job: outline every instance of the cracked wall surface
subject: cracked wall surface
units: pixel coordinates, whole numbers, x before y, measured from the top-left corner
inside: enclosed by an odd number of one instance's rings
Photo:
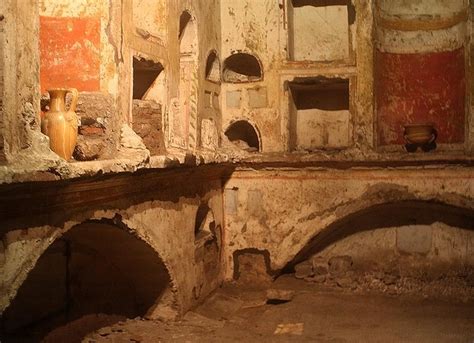
[[[129,196],[110,197],[106,201],[98,188],[94,196],[92,190],[87,191],[84,199],[104,198],[98,202],[78,204],[82,209],[66,206],[59,212],[52,207],[42,209],[50,213],[47,217],[43,215],[33,216],[27,222],[20,216],[3,222],[2,226],[6,231],[1,232],[3,237],[2,264],[2,294],[1,303],[2,311],[6,308],[31,269],[35,266],[36,261],[50,245],[76,225],[92,220],[108,220],[119,225],[123,225],[157,252],[169,270],[179,312],[183,313],[203,299],[223,281],[223,271],[219,266],[221,265],[222,233],[216,233],[215,247],[219,250],[217,254],[198,247],[204,242],[196,241],[195,234],[196,213],[200,204],[206,204],[213,212],[216,230],[220,230],[223,226],[222,198],[220,191],[220,181],[209,181],[197,184],[193,189],[184,185],[180,192],[176,187],[166,190],[168,184],[162,191],[158,188],[150,191],[151,185],[145,176],[143,185],[150,190],[144,193],[134,193],[125,179],[114,186],[130,194]],[[59,188],[58,192],[65,192],[67,188]],[[45,224],[36,226],[33,222]]]
[[[397,213],[411,213],[421,202],[442,213],[455,209],[472,220],[474,190],[473,182],[474,122],[472,114],[472,2],[466,19],[467,2],[438,0],[409,1],[357,0],[327,10],[323,7],[295,9],[284,0],[135,0],[111,1],[7,0],[0,2],[0,238],[1,309],[6,308],[40,256],[56,240],[75,226],[90,220],[113,221],[152,247],[168,267],[175,297],[181,314],[199,303],[225,280],[239,277],[250,281],[263,275],[268,282],[282,270],[315,252],[310,249],[365,214],[381,213],[393,204],[408,204]],[[77,113],[80,118],[79,137],[74,160],[63,161],[49,149],[48,138],[40,133],[40,96],[48,87],[77,87],[80,92]],[[408,119],[427,120],[435,115],[440,130],[439,143],[448,144],[428,153],[407,153],[400,126]],[[463,242],[472,246],[473,239],[443,224],[428,222],[430,229],[403,223],[407,227],[434,232],[430,237],[445,248],[452,239],[454,247],[442,251],[446,259],[458,256]],[[142,99],[133,99],[133,57],[164,67]],[[340,89],[307,99],[299,110],[294,91],[324,90],[342,82],[344,94],[337,100]],[[210,207],[214,224],[196,236],[197,212],[204,206]],[[389,242],[402,230],[399,222],[385,237],[361,233],[355,242]],[[336,28],[334,42],[311,41],[312,31],[303,30],[306,24],[328,36]],[[179,39],[181,15],[191,19],[187,38]],[[250,130],[238,130],[229,143],[225,131],[240,122]],[[343,242],[333,248],[339,255],[354,248],[354,242]],[[419,246],[397,245],[395,249],[425,249],[423,238]],[[207,63],[209,55],[217,57],[210,77]],[[248,57],[226,69],[226,63],[241,55]],[[420,72],[414,55],[431,67]],[[428,83],[435,75],[435,91],[418,85]],[[377,97],[373,90],[381,85],[385,92]],[[46,111],[48,96],[42,96],[41,106]],[[415,84],[415,92],[407,92],[407,83]],[[463,261],[469,260],[470,248],[466,248]]]
[[[473,210],[472,191],[472,171],[468,168],[456,170],[453,174],[448,170],[402,170],[342,171],[334,170],[318,171],[314,170],[272,171],[237,171],[225,186],[226,222],[227,226],[226,245],[227,278],[231,277],[233,270],[233,253],[238,250],[252,248],[269,252],[271,269],[277,271],[285,267],[305,246],[309,241],[334,223],[353,213],[381,204],[401,202],[410,200],[433,201]]]

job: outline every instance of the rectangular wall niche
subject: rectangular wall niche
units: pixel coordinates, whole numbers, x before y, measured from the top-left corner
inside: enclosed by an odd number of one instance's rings
[[[160,154],[164,152],[164,137],[162,127],[162,116],[163,108],[166,102],[166,93],[165,74],[163,64],[136,56],[133,59],[133,80],[132,123],[133,130],[142,138],[143,142],[152,155]]]
[[[339,149],[348,147],[350,139],[349,83],[348,79],[331,79],[323,78],[311,79],[303,78],[289,83],[290,91],[290,146],[291,150],[302,151],[310,151],[318,149]]]
[[[345,60],[349,58],[350,34],[349,25],[353,23],[355,19],[355,11],[349,0],[290,0],[288,3],[288,43],[289,59],[295,61],[324,61]]]
[[[133,99],[144,100],[154,100],[157,102],[162,102],[165,88],[164,80],[163,65],[159,63],[139,57],[133,57]]]

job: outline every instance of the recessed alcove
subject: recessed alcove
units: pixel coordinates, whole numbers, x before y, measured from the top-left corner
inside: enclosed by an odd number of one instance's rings
[[[84,334],[104,325],[109,325],[116,321],[143,316],[155,308],[170,286],[170,276],[164,263],[156,251],[143,241],[115,224],[103,223],[94,221],[78,225],[56,240],[42,255],[20,288],[15,298],[2,316],[2,335],[13,339],[17,334],[24,338],[27,332],[34,341],[53,329],[82,318],[83,327],[73,334],[78,335],[82,329]],[[94,319],[99,313],[101,320]]]
[[[256,130],[248,121],[244,120],[240,120],[233,123],[229,126],[225,132],[226,137],[237,147],[243,150],[250,152],[259,152],[260,148],[259,136]]]
[[[164,68],[161,63],[139,57],[133,57],[133,99],[144,100],[147,96],[148,93],[152,91],[155,86],[159,87],[158,77],[162,74]]]
[[[207,204],[201,204],[198,208],[196,215],[194,232],[195,234],[195,240],[199,241],[203,239],[212,239],[215,235],[215,221],[214,216],[212,211]]]
[[[386,273],[396,273],[399,277],[404,275],[411,277],[422,276],[427,279],[453,273],[463,273],[466,268],[473,268],[472,245],[474,238],[473,211],[442,204],[419,201],[402,201],[376,205],[349,215],[334,223],[313,237],[284,269],[286,271],[292,270],[294,266],[306,260],[313,260],[315,266],[321,261],[328,261],[333,257],[350,256],[354,264],[353,269],[361,271],[378,271],[382,270]]]
[[[206,80],[216,83],[219,83],[221,78],[220,71],[220,62],[218,57],[216,51],[211,51],[211,52],[208,56],[206,63],[206,67],[205,74]]]
[[[192,54],[196,52],[197,46],[197,27],[196,21],[191,15],[188,11],[183,11],[180,17],[179,24],[179,36],[178,36],[180,43],[180,54],[183,55]]]
[[[326,61],[343,60],[348,59],[350,46],[350,33],[349,29],[350,25],[354,23],[355,17],[355,11],[350,0],[289,0],[288,5],[288,45],[289,59],[295,61]]]
[[[223,81],[231,83],[239,83],[252,82],[259,81],[263,79],[263,73],[261,63],[257,57],[251,54],[247,53],[236,53],[226,58],[223,64]]]
[[[289,83],[290,95],[290,146],[292,150],[312,150],[324,148],[340,148],[347,147],[349,143],[350,105],[349,92],[349,80],[336,78],[321,78],[304,78],[296,79]]]

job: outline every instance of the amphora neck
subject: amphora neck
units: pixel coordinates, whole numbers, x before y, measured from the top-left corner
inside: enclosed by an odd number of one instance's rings
[[[66,89],[51,89],[47,91],[50,95],[50,111],[57,112],[61,111],[65,111],[65,103],[67,91]]]

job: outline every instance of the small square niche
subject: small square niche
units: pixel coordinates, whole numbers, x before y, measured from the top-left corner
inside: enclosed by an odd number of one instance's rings
[[[350,142],[350,119],[349,80],[336,78],[303,78],[289,83],[290,91],[290,146],[292,150],[303,151],[311,151],[321,149],[339,149],[348,147]]]
[[[288,47],[290,60],[297,61],[326,61],[345,60],[349,58],[350,36],[350,25],[355,21],[355,12],[350,0],[290,0],[288,3]]]

